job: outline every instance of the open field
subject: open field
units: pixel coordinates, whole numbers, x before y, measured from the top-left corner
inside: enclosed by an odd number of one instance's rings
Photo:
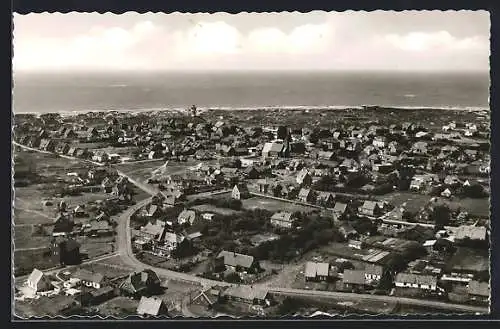
[[[34,268],[40,269],[41,270],[60,265],[56,263],[46,248],[41,248],[39,249],[28,250],[22,251],[14,251],[14,264],[16,275],[22,275],[31,273]]]
[[[427,195],[409,192],[407,191],[397,191],[399,192],[394,192],[378,197],[379,199],[388,201],[392,206],[398,207],[405,203],[408,208],[415,209],[420,209],[426,205],[430,201],[430,197]]]
[[[136,311],[140,301],[129,298],[121,296],[118,296],[103,303],[99,305],[99,314],[104,317],[111,316],[111,317],[124,318],[130,315],[136,315]]]
[[[480,250],[469,248],[459,247],[458,249],[449,261],[448,266],[454,270],[457,271],[475,272],[486,271],[489,269],[489,260],[488,251]]]
[[[192,207],[192,209],[203,212],[211,212],[222,215],[232,215],[237,214],[242,212],[235,210],[227,208],[223,208],[217,207],[213,205],[208,204],[204,204],[202,205],[197,205]]]
[[[259,197],[253,197],[251,198],[242,200],[243,208],[248,209],[254,209],[258,208],[263,209],[274,212],[280,211],[299,212],[311,212],[317,209],[315,208],[306,206],[278,200],[274,199]]]
[[[75,301],[73,297],[66,296],[62,295],[56,295],[49,298],[41,298],[33,300],[15,301],[14,310],[15,314],[23,318],[27,318],[37,316],[52,316],[61,315],[61,311],[67,307],[75,303]]]
[[[456,198],[458,199],[447,200],[447,203],[453,208],[460,208],[460,210],[468,212],[470,216],[489,217],[490,215],[490,202],[489,198],[474,199],[470,198],[464,198],[460,199]]]
[[[49,246],[50,240],[50,236],[32,236],[32,226],[14,226],[14,242],[16,250],[26,248],[30,248],[45,247]]]
[[[20,209],[16,207],[14,210],[14,225],[27,225],[44,224],[48,224],[53,223],[53,218],[52,220],[53,213],[49,211],[43,212],[44,211],[35,212],[31,210]]]
[[[88,254],[88,258],[94,258],[106,254],[111,253],[115,251],[114,244],[114,237],[101,237],[97,238],[85,237],[81,237],[77,240],[81,245],[80,252]]]

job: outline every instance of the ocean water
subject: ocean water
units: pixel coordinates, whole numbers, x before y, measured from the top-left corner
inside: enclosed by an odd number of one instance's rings
[[[24,72],[14,74],[13,108],[15,113],[26,112],[55,112],[101,110],[130,110],[172,108],[183,108],[195,104],[201,108],[225,108],[298,107],[302,106],[315,107],[333,107],[373,105],[403,107],[488,108],[489,96],[489,73],[426,73],[340,72],[195,72],[182,73],[178,72],[142,73],[132,72],[110,73],[67,73],[57,74]]]

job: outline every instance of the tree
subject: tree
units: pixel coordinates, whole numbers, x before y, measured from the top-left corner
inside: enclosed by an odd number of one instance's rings
[[[479,184],[473,184],[469,186],[465,186],[463,189],[463,194],[465,197],[474,198],[482,198],[486,196],[486,194],[483,187]]]
[[[226,282],[231,283],[241,283],[241,279],[238,273],[234,272],[231,272],[224,278]]]
[[[434,207],[430,215],[430,219],[435,222],[436,226],[441,227],[443,227],[449,224],[451,217],[451,210],[445,205],[439,205],[435,207]]]

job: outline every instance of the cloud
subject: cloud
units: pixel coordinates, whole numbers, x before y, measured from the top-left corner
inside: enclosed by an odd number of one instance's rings
[[[489,41],[486,37],[475,36],[458,38],[447,31],[377,34],[375,30],[361,31],[358,38],[342,38],[346,34],[336,35],[336,31],[349,31],[357,27],[346,25],[345,21],[327,20],[314,24],[301,23],[286,29],[268,25],[242,30],[222,19],[214,21],[203,19],[183,28],[175,28],[148,20],[139,20],[128,26],[91,26],[77,34],[31,33],[26,29],[14,30],[14,69],[83,69],[216,69],[239,68],[248,69],[291,68],[338,69],[389,68],[393,66],[399,68],[428,67],[445,69],[457,63],[454,58],[461,57],[460,62],[481,67],[487,64]],[[429,60],[421,61],[422,56]]]
[[[440,31],[431,33],[413,32],[403,35],[393,34],[389,34],[384,37],[385,41],[394,47],[402,50],[409,51],[423,52],[426,51],[439,51],[443,50],[447,51],[454,50],[488,50],[488,41],[478,36],[459,39],[453,36],[448,31]]]

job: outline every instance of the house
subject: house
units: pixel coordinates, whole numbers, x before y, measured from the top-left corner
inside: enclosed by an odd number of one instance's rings
[[[339,227],[339,231],[345,239],[354,239],[358,237],[358,232],[350,225],[346,223],[344,223]]]
[[[339,202],[337,202],[334,207],[333,210],[333,219],[336,220],[340,220],[344,219],[347,212],[347,204]]]
[[[255,288],[247,286],[238,286],[232,287],[232,286],[223,291],[222,297],[231,300],[241,302],[249,304],[260,305],[270,305],[270,298],[268,290],[265,288]]]
[[[223,250],[219,254],[216,259],[216,268],[220,268],[222,264],[225,268],[231,268],[232,270],[236,270],[240,268],[245,271],[254,271],[258,269],[259,265],[257,261],[251,256]]]
[[[303,168],[298,174],[296,178],[297,185],[298,184],[302,186],[310,186],[312,183],[312,177],[309,172],[306,168]]]
[[[153,250],[154,252],[156,247],[160,252],[169,252],[175,249],[182,243],[186,240],[184,236],[180,235],[170,232],[164,232],[162,242],[164,243],[163,247],[156,246]]]
[[[141,316],[153,316],[166,315],[168,310],[165,304],[162,299],[153,297],[148,297],[142,296],[140,300],[139,304],[137,308],[137,314]]]
[[[214,213],[210,213],[206,212],[208,213],[203,213],[201,216],[202,219],[206,221],[212,221],[215,215]]]
[[[157,274],[153,271],[149,269],[145,269],[144,271],[131,273],[120,285],[119,288],[125,295],[135,297],[143,296],[147,294],[154,293],[160,290],[161,286],[161,282]]]
[[[244,176],[248,179],[258,179],[260,176],[261,175],[259,171],[253,166],[247,166],[243,171]]]
[[[94,220],[90,222],[90,227],[86,229],[87,234],[90,236],[96,236],[94,237],[101,236],[108,236],[113,234],[113,229],[109,223],[110,222],[104,221],[98,221]]]
[[[42,139],[40,143],[40,149],[49,152],[53,152],[55,148],[55,142],[51,139]]]
[[[250,195],[247,185],[243,184],[238,184],[233,187],[231,195],[232,199],[239,200],[248,198]]]
[[[96,138],[98,136],[98,132],[96,128],[94,127],[90,127],[87,129],[86,136],[89,139]]]
[[[259,193],[262,193],[267,194],[269,191],[269,187],[271,186],[271,182],[269,180],[265,179],[259,179],[257,182],[257,184],[259,188]]]
[[[490,284],[487,282],[481,282],[474,280],[473,280],[468,283],[467,287],[467,291],[471,299],[476,300],[484,301],[486,302],[489,300],[490,296]]]
[[[317,155],[318,159],[323,160],[330,161],[334,159],[334,152],[330,151],[319,151]]]
[[[396,287],[409,288],[418,288],[418,289],[434,291],[437,289],[437,278],[431,275],[422,275],[411,273],[398,273],[395,278],[394,282]]]
[[[273,158],[286,156],[284,150],[285,152],[285,145],[282,143],[273,142],[269,142],[264,144],[262,151],[262,157],[265,158]]]
[[[429,145],[425,142],[420,141],[415,143],[414,143],[412,147],[412,152],[415,154],[422,155],[426,155],[428,151],[427,146]]]
[[[376,282],[381,280],[383,273],[383,267],[378,265],[372,264],[367,264],[364,271],[365,273],[365,278],[367,283],[371,284],[372,282]]]
[[[97,161],[95,162],[103,163],[109,160],[108,154],[104,151],[100,150],[98,150],[91,156],[92,161]]]
[[[69,151],[70,147],[67,143],[61,142],[56,145],[55,152],[59,154],[65,154]]]
[[[154,204],[151,204],[147,205],[143,208],[142,213],[144,217],[152,218],[156,218],[160,216],[161,212],[161,211],[158,205]]]
[[[363,204],[358,210],[359,214],[367,216],[376,217],[380,216],[382,214],[382,210],[379,206],[377,202],[368,200],[366,200]]]
[[[328,279],[329,275],[329,270],[330,266],[328,263],[320,262],[322,263],[308,261],[305,266],[305,280],[308,281],[324,281]]]
[[[105,276],[100,273],[92,272],[88,270],[84,269],[78,269],[72,276],[72,278],[80,280],[81,284],[84,286],[91,288],[98,289],[102,287],[105,283]]]
[[[331,207],[334,205],[335,201],[335,195],[333,194],[334,193],[321,191],[322,192],[318,192],[317,198],[316,201],[318,205],[325,207]]]
[[[53,230],[53,234],[56,233],[65,232],[67,233],[72,231],[74,226],[74,222],[72,220],[69,216],[62,213],[59,213],[56,218],[54,222]]]
[[[89,291],[83,293],[79,298],[82,305],[97,305],[102,303],[114,297],[115,295],[115,289],[111,286],[105,286],[98,289],[93,289]]]
[[[162,236],[164,233],[164,225],[160,225],[162,224],[157,222],[158,223],[153,224],[149,222],[138,231],[137,230],[136,234],[150,240],[160,240]]]
[[[81,260],[80,249],[80,244],[72,238],[64,239],[66,238],[61,239],[55,238],[51,242],[52,256],[54,261],[62,265],[75,265],[80,264]]]
[[[272,215],[270,221],[271,225],[275,226],[276,227],[289,229],[293,227],[292,226],[294,220],[291,212],[277,212]]]
[[[365,244],[361,241],[355,240],[349,240],[348,243],[348,247],[359,250],[363,249],[364,245]]]
[[[386,145],[386,138],[381,136],[376,136],[373,141],[372,144],[374,146],[380,148],[384,148]]]
[[[77,205],[73,210],[73,216],[78,218],[85,217],[87,215],[83,206],[81,205]]]
[[[444,180],[444,184],[451,186],[457,186],[461,184],[460,179],[455,175],[447,175]]]
[[[367,283],[366,282],[365,275],[365,271],[361,270],[355,270],[345,269],[343,275],[342,280],[344,285],[348,288],[364,287]]]
[[[26,284],[34,293],[39,292],[51,290],[52,286],[52,285],[49,279],[45,276],[43,272],[35,268],[27,279]]]
[[[461,225],[461,226],[451,229],[453,235],[457,241],[469,239],[470,240],[485,241],[487,237],[487,228],[483,226],[465,225]]]
[[[193,224],[196,219],[196,214],[194,210],[190,210],[184,209],[179,215],[177,218],[178,224],[182,225],[186,223],[188,223],[191,225]]]
[[[449,188],[446,188],[442,193],[441,191],[441,196],[448,198],[450,198],[452,194],[452,193]]]
[[[100,184],[105,193],[111,193],[114,185],[110,178],[109,177],[105,177]]]
[[[313,190],[305,188],[301,188],[298,195],[298,199],[302,202],[307,203],[311,203],[315,201],[314,198],[315,197],[314,192]]]

